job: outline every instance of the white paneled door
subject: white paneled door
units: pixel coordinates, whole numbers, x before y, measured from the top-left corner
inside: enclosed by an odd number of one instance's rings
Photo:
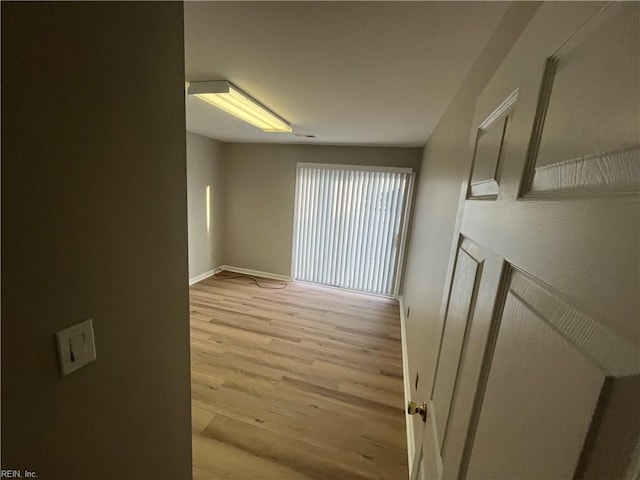
[[[481,479],[637,479],[640,472],[640,144],[640,3],[545,2],[476,101],[472,137],[473,161],[461,208],[461,228],[452,253],[449,290],[444,302],[444,326],[435,378],[427,398],[429,410],[413,468],[414,478]]]
[[[408,206],[414,175],[410,169],[363,167],[299,163],[297,169],[296,196],[296,208],[294,234],[293,277],[298,280],[334,286],[376,294],[395,296],[398,276],[401,266],[400,261],[407,221]]]

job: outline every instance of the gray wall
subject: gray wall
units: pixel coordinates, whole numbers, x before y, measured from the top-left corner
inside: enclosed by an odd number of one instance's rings
[[[146,3],[58,3],[2,3],[2,468],[34,470],[40,479],[191,479],[190,395],[183,33],[182,3],[170,2]],[[67,377],[60,377],[53,332],[93,317],[97,360]]]
[[[296,166],[298,162],[407,167],[419,171],[422,148],[402,148],[247,144],[225,144],[226,219],[225,223],[224,254],[225,264],[233,266],[289,276],[291,271],[292,238],[295,194]]]
[[[471,126],[476,97],[480,93],[539,7],[539,3],[515,2],[509,9],[425,146],[420,179],[415,204],[413,228],[408,251],[402,295],[410,313],[407,323],[408,356],[413,398],[426,399],[430,397],[442,328],[441,308],[451,249],[453,244],[462,183],[469,171],[472,153],[470,142]],[[416,371],[420,372],[420,383],[416,394],[414,383]],[[415,433],[422,434],[421,423],[415,422]]]
[[[222,143],[215,140],[192,133],[187,133],[187,161],[188,207],[189,259],[189,279],[210,271],[223,264],[223,218],[225,201],[224,196],[223,160]],[[207,210],[207,188],[209,188],[209,207]]]

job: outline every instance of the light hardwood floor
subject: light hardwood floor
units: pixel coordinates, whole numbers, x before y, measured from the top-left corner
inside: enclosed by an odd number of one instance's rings
[[[408,478],[403,393],[399,311],[397,301],[306,284],[292,283],[284,290],[261,289],[247,278],[222,280],[213,277],[191,286],[191,340],[194,479],[288,480],[299,479],[353,480],[366,479],[404,480]],[[262,280],[266,285],[278,285],[274,281]]]

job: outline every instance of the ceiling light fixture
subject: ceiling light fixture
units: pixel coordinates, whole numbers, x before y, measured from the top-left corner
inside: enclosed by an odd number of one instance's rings
[[[196,97],[266,132],[293,132],[290,124],[257,101],[249,96],[234,85],[227,81],[222,80],[216,81],[190,82],[187,93]]]

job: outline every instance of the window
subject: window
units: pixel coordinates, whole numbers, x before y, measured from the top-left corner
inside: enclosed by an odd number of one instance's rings
[[[325,165],[299,163],[297,170],[296,197],[296,215],[294,230],[293,278],[299,280],[385,295],[396,295],[397,278],[401,267],[399,260],[408,218],[408,201],[413,185],[414,174],[408,169]]]

